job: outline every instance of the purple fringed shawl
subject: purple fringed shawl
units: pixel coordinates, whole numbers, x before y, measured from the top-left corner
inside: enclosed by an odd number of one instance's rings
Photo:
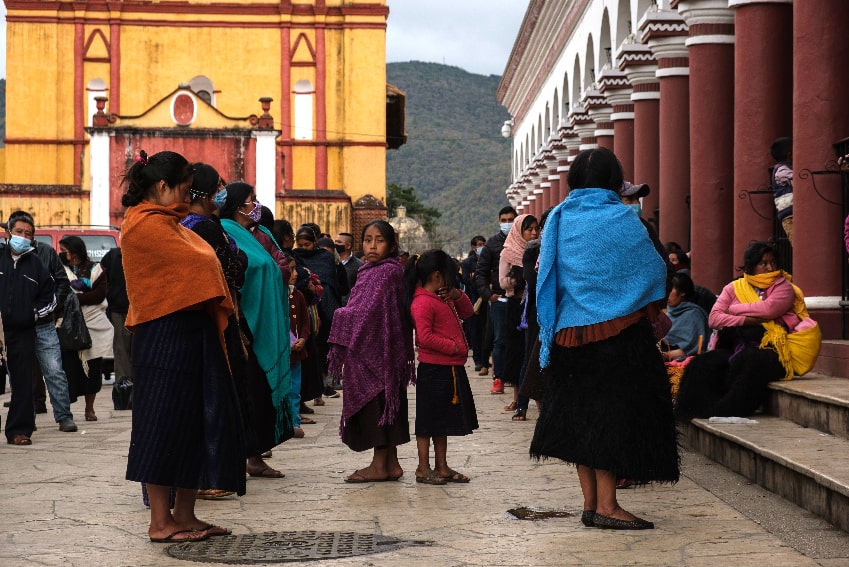
[[[335,311],[329,337],[328,371],[330,375],[342,375],[344,382],[344,392],[340,434],[348,420],[381,392],[385,393],[386,406],[378,425],[394,423],[400,404],[400,392],[415,380],[412,332],[403,314],[405,309],[403,269],[398,258],[389,258],[376,262],[368,262],[359,269],[356,283],[350,294],[347,305]]]

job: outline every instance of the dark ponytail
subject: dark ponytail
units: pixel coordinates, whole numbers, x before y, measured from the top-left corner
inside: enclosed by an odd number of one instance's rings
[[[149,157],[145,151],[141,149],[139,156],[126,172],[121,182],[126,187],[126,191],[122,198],[122,205],[126,207],[135,206],[151,196],[153,185],[160,181],[165,181],[169,187],[176,187],[191,177],[194,171],[192,167],[184,157],[176,152],[166,151],[159,152]]]
[[[416,287],[425,285],[432,273],[440,272],[447,284],[453,286],[456,280],[456,263],[446,252],[440,249],[431,249],[420,254],[411,255],[405,264],[405,296],[407,308],[405,312],[409,323],[413,326],[411,307]]]

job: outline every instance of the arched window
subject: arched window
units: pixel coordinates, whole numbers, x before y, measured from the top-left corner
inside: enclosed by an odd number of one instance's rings
[[[299,140],[309,140],[313,139],[313,99],[315,91],[310,81],[306,80],[299,80],[294,87],[294,139]]]
[[[209,104],[215,106],[214,88],[212,82],[207,76],[200,75],[193,78],[189,83],[191,90],[200,98]]]
[[[96,104],[95,97],[106,96],[107,90],[105,81],[99,78],[96,78],[89,81],[86,90],[86,100],[87,106],[85,110],[87,114],[87,122],[88,126],[92,126],[93,122],[93,116],[96,111]]]

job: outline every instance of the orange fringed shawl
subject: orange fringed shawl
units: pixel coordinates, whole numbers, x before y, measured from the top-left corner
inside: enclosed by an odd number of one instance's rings
[[[137,325],[183,310],[200,309],[207,311],[216,324],[221,337],[234,308],[221,267],[213,249],[195,233],[179,224],[188,211],[187,205],[182,203],[166,206],[143,202],[128,209],[121,230],[121,244],[126,284],[130,305],[126,321],[127,328],[131,330]]]

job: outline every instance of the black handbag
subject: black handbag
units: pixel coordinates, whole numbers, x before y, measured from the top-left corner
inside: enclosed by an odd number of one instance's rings
[[[61,323],[57,328],[60,346],[61,350],[78,351],[85,350],[92,347],[92,340],[89,332],[78,300],[75,293],[71,292],[66,299],[64,305],[64,314]]]

